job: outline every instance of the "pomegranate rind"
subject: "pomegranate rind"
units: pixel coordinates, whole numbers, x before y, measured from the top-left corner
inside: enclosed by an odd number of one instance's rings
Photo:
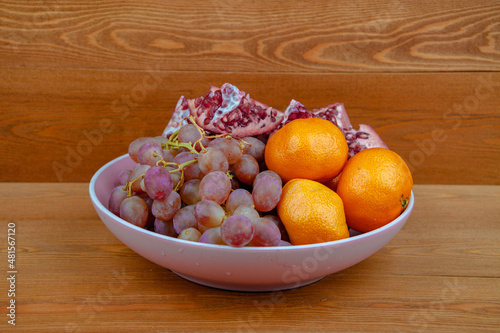
[[[360,129],[355,132],[355,139],[348,142],[349,150],[349,156],[352,157],[357,153],[363,150],[373,148],[384,148],[388,149],[388,147],[382,139],[374,129],[369,125],[364,124],[360,124]]]
[[[162,136],[167,138],[183,126],[189,123],[188,122],[187,118],[191,113],[189,105],[189,101],[185,96],[181,96],[178,101],[174,110],[171,118],[169,122],[163,132]]]

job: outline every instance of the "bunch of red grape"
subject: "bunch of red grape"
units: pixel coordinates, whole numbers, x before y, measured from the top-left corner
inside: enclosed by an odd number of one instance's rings
[[[266,170],[264,158],[265,142],[255,137],[235,138],[225,135],[209,135],[193,122],[182,127],[168,138],[162,137],[141,137],[132,142],[129,147],[129,155],[137,163],[133,169],[123,171],[117,178],[109,199],[108,206],[110,211],[125,220],[139,227],[168,236],[203,243],[225,245],[236,247],[249,246],[279,246],[290,245],[286,230],[275,212],[282,190],[282,180],[274,171]]]

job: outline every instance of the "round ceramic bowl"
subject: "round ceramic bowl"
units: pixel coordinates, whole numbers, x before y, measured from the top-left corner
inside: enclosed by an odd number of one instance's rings
[[[89,190],[91,200],[98,214],[106,226],[117,238],[134,251],[145,258],[172,271],[185,279],[203,285],[227,290],[246,291],[275,291],[296,288],[315,282],[328,275],[345,269],[362,261],[375,253],[392,239],[404,225],[410,215],[414,205],[413,192],[408,206],[401,216],[385,226],[373,231],[361,234],[354,232],[350,238],[337,241],[308,245],[276,247],[251,247],[235,248],[227,246],[196,243],[166,236],[143,229],[129,223],[116,216],[107,209],[107,202],[117,176],[122,170],[130,169],[136,164],[126,154],[108,163],[98,170],[91,180]]]

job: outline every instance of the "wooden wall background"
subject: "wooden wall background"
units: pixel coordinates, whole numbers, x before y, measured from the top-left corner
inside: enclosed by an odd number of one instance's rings
[[[293,97],[310,109],[336,102],[344,102],[353,124],[367,123],[376,129],[389,146],[403,157],[413,169],[415,183],[463,184],[500,184],[500,1],[482,0],[429,1],[403,0],[280,1],[204,0],[134,1],[130,0],[64,1],[3,0],[0,4],[0,181],[63,182],[87,182],[100,166],[127,151],[128,143],[140,136],[161,134],[180,95],[190,98],[203,95],[211,84],[233,83],[256,99],[283,110]],[[54,165],[66,165],[63,174],[54,172]]]

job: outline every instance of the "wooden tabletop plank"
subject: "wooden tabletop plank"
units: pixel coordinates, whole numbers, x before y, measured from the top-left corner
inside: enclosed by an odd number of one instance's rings
[[[175,71],[284,72],[349,72],[468,71],[500,70],[500,54],[496,45],[500,5],[499,1],[479,0],[472,2],[463,0],[441,1],[394,0],[376,3],[357,0],[328,2],[317,0],[298,3],[286,1],[275,2],[271,5],[266,0],[229,2],[194,0],[187,3],[181,0],[159,1],[104,0],[99,2],[50,0],[35,4],[31,1],[8,0],[2,2],[0,13],[0,67],[143,69],[144,63],[161,63],[161,69]]]
[[[500,186],[467,186],[415,185],[415,208],[407,223],[395,238],[373,256],[354,266],[308,286],[283,292],[267,293],[230,292],[206,287],[192,283],[134,253],[119,241],[99,219],[90,202],[87,183],[0,183],[0,201],[5,209],[0,210],[2,234],[6,235],[8,222],[16,223],[17,261],[16,328],[26,332],[184,332],[188,331],[223,332],[280,332],[289,331],[312,332],[343,332],[352,331],[375,332],[455,332],[459,331],[496,332],[500,326],[500,292],[498,285],[500,274],[500,249],[498,241],[500,208],[497,204],[500,194]],[[11,330],[4,317],[5,322],[0,324],[2,332]],[[8,290],[7,280],[1,279],[0,290]],[[7,307],[1,307],[0,313],[6,315]]]
[[[192,72],[79,70],[26,69],[0,69],[0,103],[2,107],[0,121],[0,181],[68,182],[77,181],[88,181],[98,168],[110,160],[127,152],[128,144],[140,136],[156,136],[162,133],[180,96],[191,98],[205,95],[211,84],[220,85],[226,82],[232,83],[258,100],[284,111],[292,99],[298,100],[309,109],[322,107],[335,102],[343,102],[355,128],[362,123],[371,125],[381,136],[391,149],[400,154],[411,168],[416,183],[453,184],[500,184],[500,117],[497,109],[500,104],[500,73],[487,73],[313,74],[197,73]],[[28,157],[37,163],[26,163]]]

